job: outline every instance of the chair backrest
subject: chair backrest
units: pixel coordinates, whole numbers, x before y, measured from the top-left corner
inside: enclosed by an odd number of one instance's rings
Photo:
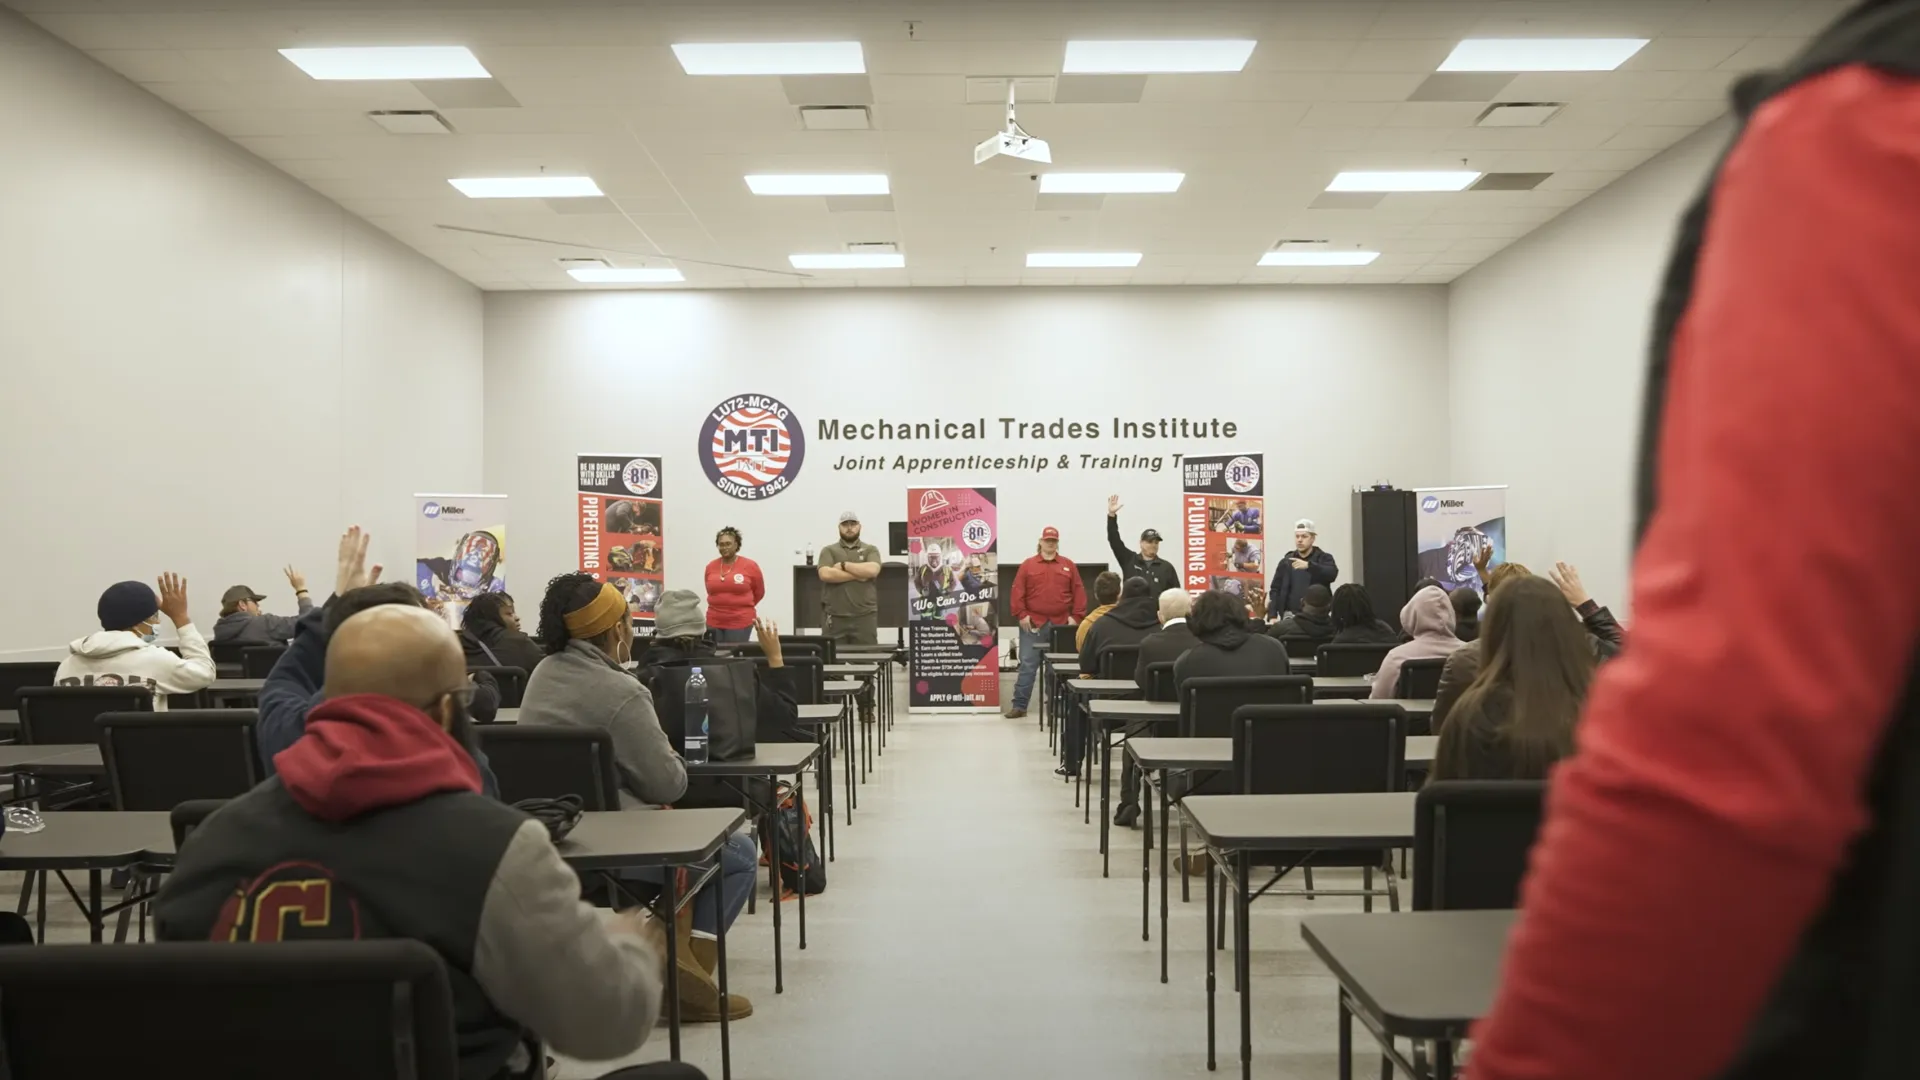
[[[1542,819],[1545,781],[1437,781],[1427,784],[1416,797],[1412,906],[1414,910],[1504,909],[1516,907],[1531,848]]]
[[[1076,639],[1078,626],[1069,626],[1055,625],[1050,628],[1049,641],[1047,651],[1057,653],[1078,652],[1078,647]]]
[[[520,708],[528,676],[524,668],[514,666],[476,665],[468,664],[468,672],[485,672],[492,676],[499,688],[502,708]]]
[[[500,787],[501,800],[511,803],[531,798],[556,798],[570,794],[581,797],[585,811],[619,810],[619,786],[611,734],[597,729],[518,724],[514,725],[479,725],[474,730]]]
[[[1406,699],[1431,699],[1436,698],[1442,671],[1446,661],[1446,657],[1406,659],[1402,662],[1394,697]]]
[[[348,1076],[370,1080],[456,1080],[458,1069],[451,992],[444,963],[431,947],[415,940],[390,939],[369,941],[303,941],[258,947],[221,942],[166,943],[111,949],[77,944],[0,949],[0,1034],[8,1080],[147,1074],[170,1060],[195,1077],[274,1076],[283,1080],[312,1080]],[[219,1017],[218,1037],[209,1037],[208,1017]],[[111,1037],[102,1037],[103,1017],[113,1018]]]
[[[824,685],[824,659],[816,655],[808,654],[787,655],[783,647],[783,666],[791,672],[798,704],[821,704],[825,702]],[[767,667],[766,658],[762,655],[755,657],[756,666],[763,669]]]
[[[1406,716],[1398,705],[1243,705],[1233,713],[1234,771],[1241,794],[1310,794],[1403,791]]]
[[[245,649],[259,645],[261,643],[232,640],[223,641],[214,640],[207,642],[211,656],[217,666],[230,666],[240,667],[243,663],[243,653]]]
[[[170,826],[177,850],[204,820],[227,803],[227,799],[200,799],[181,802],[170,810]]]
[[[53,687],[59,663],[55,661],[0,662],[0,710],[18,709],[17,695],[20,690],[29,687]]]
[[[115,810],[128,811],[170,811],[179,804],[191,800],[233,798],[248,792],[263,779],[255,733],[258,711],[250,709],[102,713],[95,721]]]
[[[837,663],[836,642],[830,638],[813,635],[793,635],[783,634],[778,636],[782,647],[783,659],[791,649],[796,652],[804,650],[816,652],[821,655],[825,663]]]
[[[1350,644],[1322,644],[1316,651],[1316,674],[1329,677],[1368,676],[1378,671],[1386,655],[1398,643],[1354,643]]]
[[[1177,700],[1177,694],[1173,675],[1174,661],[1163,661],[1146,665],[1145,670],[1147,681],[1143,687],[1144,699],[1149,701],[1170,702]]]
[[[1320,639],[1298,635],[1285,635],[1277,638],[1285,648],[1289,658],[1298,659],[1315,658],[1322,643]]]
[[[1132,679],[1136,668],[1140,646],[1136,644],[1115,644],[1102,647],[1098,652],[1096,658],[1096,671],[1100,679]]]
[[[152,712],[152,692],[144,687],[97,687],[59,686],[23,688],[19,693],[20,741],[27,744],[96,744],[98,740],[96,721],[100,715],[110,712]]]
[[[241,650],[242,677],[252,679],[262,679],[268,676],[279,659],[287,650],[288,646],[283,644],[248,645]]]
[[[1223,676],[1190,678],[1179,687],[1181,710],[1180,737],[1228,738],[1233,735],[1233,716],[1238,708],[1248,705],[1304,704],[1310,700],[1311,680],[1308,676],[1269,675],[1265,676]]]

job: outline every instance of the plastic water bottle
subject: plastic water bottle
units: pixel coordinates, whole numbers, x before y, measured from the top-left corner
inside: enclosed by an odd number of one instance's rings
[[[693,667],[686,686],[683,746],[683,758],[687,763],[698,764],[708,762],[709,714],[707,683],[700,667]]]

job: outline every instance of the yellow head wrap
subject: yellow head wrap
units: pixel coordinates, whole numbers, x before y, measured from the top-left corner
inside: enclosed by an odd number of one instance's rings
[[[585,640],[598,637],[614,627],[627,617],[627,603],[616,588],[610,584],[603,584],[600,591],[593,600],[577,609],[564,614],[563,621],[571,637]]]

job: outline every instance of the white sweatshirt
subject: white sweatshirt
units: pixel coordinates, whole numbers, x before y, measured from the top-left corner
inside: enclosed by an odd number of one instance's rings
[[[56,686],[147,686],[154,692],[153,709],[163,712],[167,706],[165,694],[196,692],[212,682],[217,674],[206,642],[199,630],[190,623],[177,627],[181,657],[126,630],[97,632],[70,643],[70,654],[59,665],[55,679]]]

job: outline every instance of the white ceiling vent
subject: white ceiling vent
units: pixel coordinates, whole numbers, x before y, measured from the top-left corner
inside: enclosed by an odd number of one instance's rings
[[[1014,87],[1016,104],[1053,102],[1055,94],[1055,77],[967,76],[966,81],[966,101],[970,104],[994,104],[1004,106],[1008,100],[1008,82],[1011,77]]]
[[[870,109],[866,106],[856,105],[821,105],[802,107],[798,110],[803,128],[809,130],[829,131],[868,130],[872,128]]]
[[[895,242],[884,242],[872,241],[870,242],[848,242],[845,246],[846,252],[850,254],[870,255],[875,254],[897,254],[900,246]]]
[[[390,133],[404,135],[431,135],[452,134],[453,130],[439,113],[431,110],[393,110],[389,111],[374,111],[367,114],[372,121]]]
[[[1270,250],[1277,251],[1321,251],[1330,249],[1331,242],[1326,240],[1284,239],[1275,243]]]
[[[555,260],[563,271],[584,268],[607,268],[611,265],[606,259],[590,257],[560,257]]]
[[[1504,102],[1494,104],[1481,113],[1476,122],[1477,127],[1537,127],[1543,125],[1564,107],[1564,103],[1548,102]]]

